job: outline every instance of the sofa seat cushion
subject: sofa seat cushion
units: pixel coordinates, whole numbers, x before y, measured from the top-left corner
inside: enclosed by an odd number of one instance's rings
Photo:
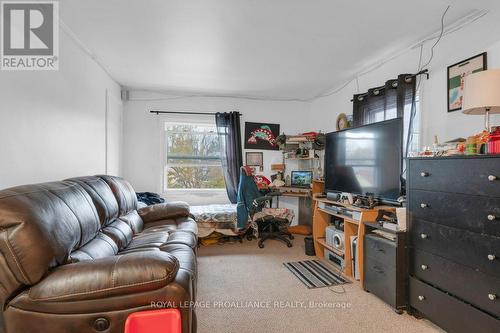
[[[165,245],[172,244],[180,244],[185,245],[189,247],[194,251],[197,247],[197,238],[193,233],[184,231],[176,231],[171,233],[170,233],[169,237]]]
[[[43,280],[31,288],[28,295],[33,302],[42,301],[55,302],[68,301],[66,302],[97,299],[107,297],[118,296],[148,291],[161,288],[173,280],[179,268],[179,262],[174,255],[165,252],[151,251],[145,251],[96,260],[64,265],[55,269]]]
[[[86,261],[98,259],[115,256],[118,252],[119,249],[116,243],[107,235],[102,233],[98,233],[96,237],[92,240],[77,250],[73,251],[69,256],[67,263],[74,263],[82,261]]]
[[[181,217],[173,219],[165,219],[159,220],[145,224],[144,231],[147,231],[148,229],[162,227],[174,231],[174,230],[187,231],[197,235],[198,231],[197,224],[192,218],[188,217]]]
[[[162,246],[169,244],[180,244],[185,245],[189,247],[194,251],[197,245],[197,240],[195,235],[189,232],[177,231],[172,232],[167,230],[164,228],[160,228],[155,230],[146,231],[135,236],[133,238],[129,245],[122,250],[123,252],[140,249],[147,248],[159,248]]]
[[[163,231],[160,231],[152,233],[142,233],[135,236],[133,238],[129,245],[124,249],[126,250],[143,248],[154,247],[160,247],[168,241],[169,237],[169,232]]]

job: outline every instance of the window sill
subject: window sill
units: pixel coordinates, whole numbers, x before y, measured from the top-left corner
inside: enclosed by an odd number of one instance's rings
[[[197,205],[220,204],[226,204],[230,203],[225,189],[168,189],[170,190],[165,190],[162,196],[166,199],[172,201],[184,201],[191,205]]]

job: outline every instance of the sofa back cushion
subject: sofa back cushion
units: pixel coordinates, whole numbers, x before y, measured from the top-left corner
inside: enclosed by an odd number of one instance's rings
[[[135,210],[125,215],[121,216],[120,215],[120,220],[124,221],[132,228],[134,235],[142,232],[144,228],[144,222],[143,220],[138,213],[139,212]]]
[[[68,181],[76,183],[82,186],[88,193],[91,197],[98,211],[102,228],[102,233],[107,236],[115,243],[118,250],[122,250],[130,243],[135,232],[134,226],[127,221],[121,220],[121,212],[134,207],[135,199],[135,193],[129,184],[120,178],[109,176],[88,176],[68,179]],[[98,253],[91,253],[87,256],[86,250],[82,249],[83,250],[71,256],[73,261],[95,258]],[[98,248],[105,247],[102,249],[110,250],[101,240],[97,240],[88,247],[94,250]],[[101,255],[106,256],[107,251],[104,251]],[[103,179],[104,177],[109,178],[108,182]],[[112,184],[114,191],[108,183]],[[119,196],[115,196],[115,192],[119,194]],[[118,198],[121,201],[119,206]],[[133,210],[128,214],[132,214]]]
[[[0,274],[2,301],[11,293],[24,285],[35,285],[49,269],[67,262],[71,252],[80,248],[96,237],[101,226],[99,216],[90,196],[81,186],[75,183],[62,181],[50,183],[21,186],[0,191],[0,258],[2,270]]]
[[[113,222],[118,218],[119,210],[118,203],[109,185],[102,179],[96,176],[90,176],[86,177],[80,177],[68,179],[67,181],[76,183],[83,187],[90,196],[91,197],[99,215],[102,227],[106,226]]]
[[[103,229],[102,232],[111,238],[116,244],[119,250],[121,250],[128,246],[132,240],[134,233],[130,225],[124,221],[118,219]]]
[[[119,216],[124,216],[133,211],[137,210],[137,205],[138,205],[136,193],[130,183],[119,177],[102,175],[98,176],[98,177],[105,181],[108,184],[112,191],[118,204],[119,210]]]

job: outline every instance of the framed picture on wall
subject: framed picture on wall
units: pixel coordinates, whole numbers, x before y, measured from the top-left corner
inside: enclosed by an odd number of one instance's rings
[[[280,125],[278,124],[263,123],[245,122],[245,149],[273,150],[279,150],[279,147],[275,139],[279,136],[280,130]]]
[[[263,168],[263,152],[246,152],[246,157],[245,162],[246,160],[246,166],[259,167],[262,172]]]
[[[464,82],[465,77],[471,74],[482,71],[487,70],[487,53],[485,52],[447,67],[447,84],[448,92],[447,96],[448,102],[448,112],[458,111],[462,109]]]

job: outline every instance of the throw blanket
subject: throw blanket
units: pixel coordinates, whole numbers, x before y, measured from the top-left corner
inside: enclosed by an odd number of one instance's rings
[[[140,193],[136,193],[137,199],[139,202],[143,202],[144,203],[148,206],[165,202],[165,199],[161,198],[162,197],[158,194],[150,192],[138,192]]]
[[[215,205],[193,206],[190,207],[190,211],[198,225],[198,235],[199,239],[209,236],[214,232],[229,236],[237,236],[237,222],[236,205],[230,204],[224,205]]]

